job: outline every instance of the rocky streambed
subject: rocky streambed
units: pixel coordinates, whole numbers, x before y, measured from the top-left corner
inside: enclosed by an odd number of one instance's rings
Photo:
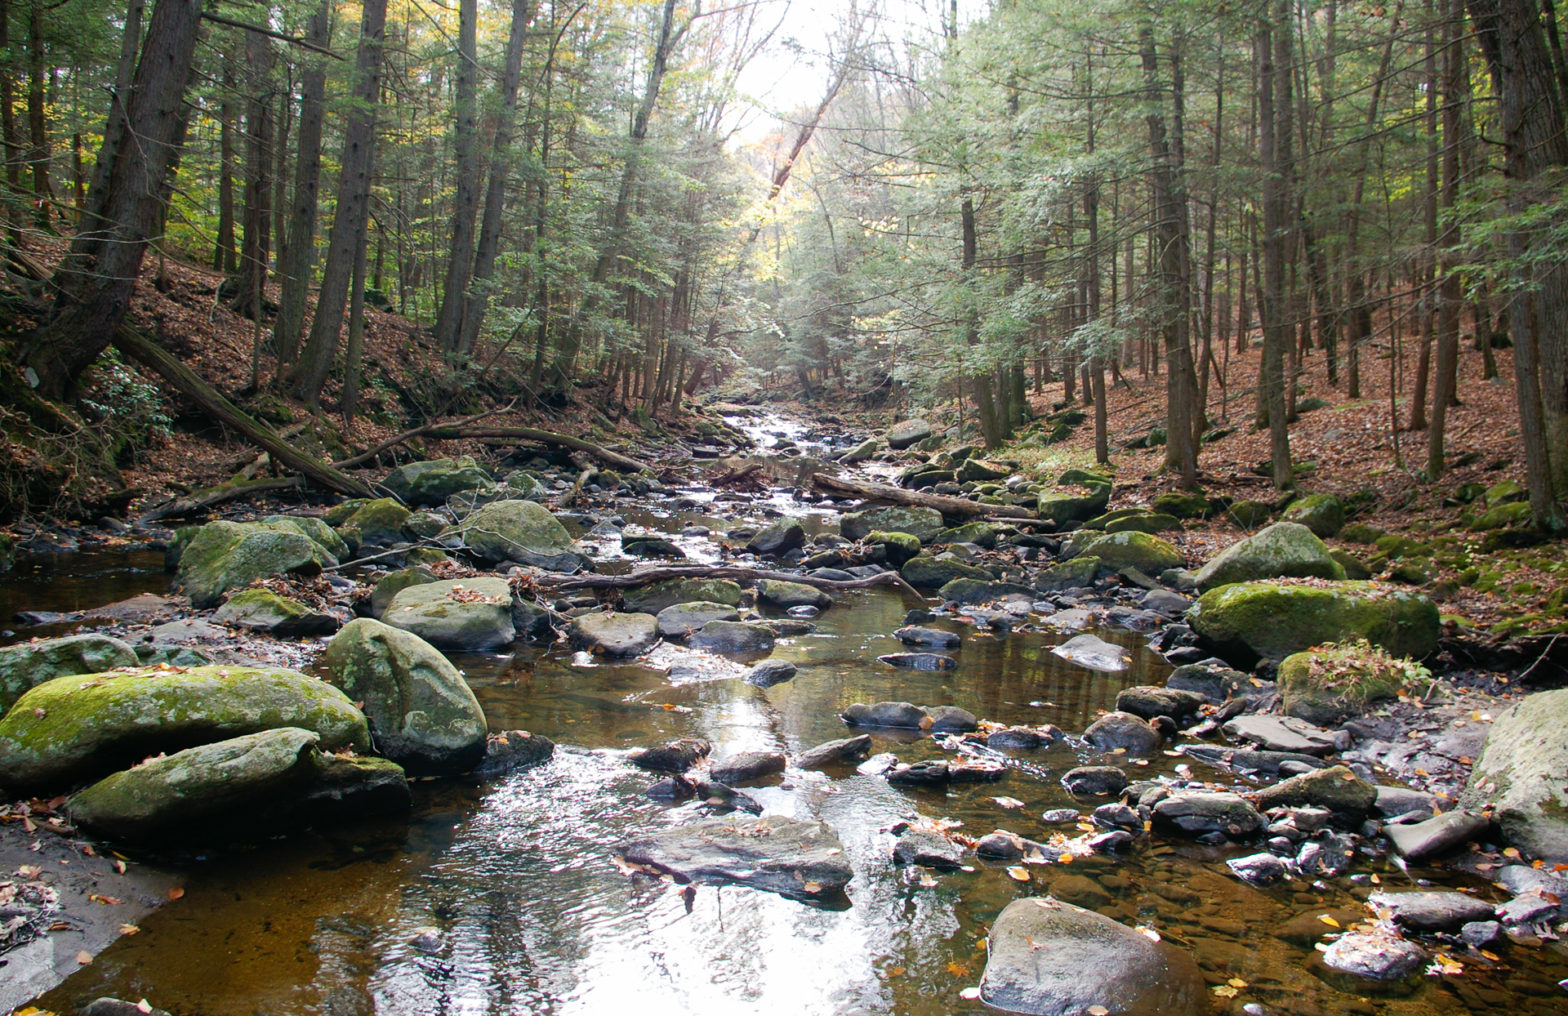
[[[1462,1013],[1494,1008],[1557,1013],[1563,1004],[1562,889],[1550,824],[1525,822],[1506,800],[1539,755],[1519,751],[1560,707],[1549,695],[1524,700],[1471,673],[1346,688],[1342,661],[1290,655],[1341,637],[1419,656],[1435,637],[1436,611],[1405,590],[1353,584],[1296,528],[1278,529],[1216,563],[1187,560],[1179,530],[1111,518],[1094,482],[1066,488],[1097,515],[1040,526],[962,520],[775,489],[752,494],[602,474],[563,508],[579,473],[536,463],[520,475],[450,462],[388,478],[401,500],[234,519],[168,539],[190,601],[72,592],[68,604],[24,588],[48,635],[81,625],[97,635],[0,651],[9,710],[0,724],[5,843],[51,851],[54,868],[19,863],[4,875],[19,948],[48,948],[64,983],[4,1000],[66,1013],[104,994],[180,1012],[608,1011],[1035,1012]],[[630,584],[630,571],[681,563],[753,570]],[[62,884],[65,870],[132,881],[107,893]],[[1513,757],[1496,763],[1486,734],[1501,717]],[[1003,476],[963,481],[1047,502]],[[894,571],[919,589],[844,585]],[[780,570],[836,585],[812,587],[754,574]],[[1500,774],[1465,789],[1478,760]],[[162,576],[138,568],[144,590],[162,592]]]

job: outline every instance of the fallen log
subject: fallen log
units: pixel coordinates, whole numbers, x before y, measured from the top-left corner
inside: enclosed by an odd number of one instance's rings
[[[122,325],[116,332],[114,344],[123,353],[157,373],[175,389],[220,422],[238,431],[254,444],[268,452],[274,460],[300,473],[316,485],[349,497],[370,497],[373,493],[364,483],[295,448],[233,404],[230,400],[156,343],[128,325]]]
[[[188,496],[164,502],[148,510],[138,517],[138,522],[146,523],[189,514],[226,501],[262,492],[296,488],[302,485],[302,479],[299,475],[258,480],[238,481],[233,480],[198,491]]]
[[[968,520],[991,517],[1010,519],[1032,520],[1038,517],[1027,509],[1016,506],[985,504],[963,498],[913,491],[887,484],[849,479],[845,477],[817,472],[811,479],[812,486],[824,493],[859,497],[865,500],[934,509],[950,520]]]
[[[888,584],[922,600],[926,598],[895,572],[884,572],[870,577],[847,580],[835,580],[779,571],[729,565],[668,565],[645,568],[621,575],[544,573],[534,575],[533,582],[560,590],[581,589],[613,589],[632,588],[658,581],[675,578],[714,578],[746,581],[777,580],[798,583],[826,590],[848,590]]]
[[[514,427],[458,427],[438,426],[425,432],[427,436],[444,440],[456,440],[470,438],[496,438],[539,443],[586,453],[615,468],[633,472],[653,472],[653,466],[582,439],[534,428]]]
[[[435,430],[456,428],[471,424],[485,418],[508,411],[516,405],[515,398],[511,403],[456,420],[430,422],[404,431],[355,456],[333,463],[340,468],[351,468],[372,460],[385,451],[418,437],[426,435]]]

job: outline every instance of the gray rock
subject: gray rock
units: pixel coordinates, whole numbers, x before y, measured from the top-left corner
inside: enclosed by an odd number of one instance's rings
[[[694,579],[676,578],[664,580],[626,591],[622,599],[625,612],[647,613],[656,615],[672,605],[692,602],[719,603],[735,607],[741,602],[742,592],[737,583],[723,579]]]
[[[333,634],[342,626],[342,621],[332,614],[312,610],[303,603],[262,588],[252,588],[237,592],[222,604],[214,614],[214,620],[228,626],[263,632],[282,638],[301,638]]]
[[[1137,810],[1121,802],[1111,802],[1095,808],[1090,817],[1093,824],[1104,829],[1121,829],[1143,831],[1143,818]]]
[[[969,732],[978,729],[978,720],[972,713],[959,707],[950,705],[928,707],[928,713],[932,721],[931,729],[933,733],[956,733]]]
[[[1298,775],[1258,791],[1255,796],[1258,808],[1265,811],[1273,808],[1309,806],[1325,808],[1346,821],[1358,821],[1372,810],[1376,797],[1376,789],[1345,766],[1334,766]]]
[[[656,772],[683,773],[710,754],[712,747],[708,741],[700,739],[680,739],[662,745],[633,750],[627,754],[628,761],[640,768]]]
[[[787,758],[780,752],[742,752],[714,764],[710,770],[710,776],[716,782],[732,786],[754,781],[784,772]]]
[[[1084,608],[1068,608],[1051,614],[1044,619],[1044,623],[1052,627],[1066,631],[1079,631],[1098,623],[1098,617],[1095,612]]]
[[[1231,871],[1241,880],[1253,885],[1265,886],[1274,884],[1289,877],[1290,869],[1287,863],[1273,854],[1265,852],[1231,859],[1226,862]]]
[[[19,644],[0,648],[0,714],[4,714],[23,693],[37,685],[57,677],[96,673],[138,665],[138,659],[131,646],[121,640],[98,634],[82,634]]]
[[[1377,981],[1395,981],[1417,973],[1426,964],[1426,954],[1420,947],[1390,932],[1377,929],[1367,932],[1355,931],[1344,933],[1322,953],[1323,962],[1331,969]]]
[[[1297,855],[1296,864],[1299,871],[1307,878],[1336,878],[1349,871],[1356,856],[1355,843],[1350,837],[1330,832],[1323,832],[1315,839],[1304,843]]]
[[[915,418],[899,422],[893,425],[886,434],[886,440],[888,447],[894,450],[902,450],[920,442],[932,435],[932,424],[922,419]]]
[[[286,522],[237,523],[221,520],[203,525],[185,545],[179,561],[179,579],[197,610],[216,607],[226,591],[247,587],[255,580],[285,573],[312,575],[338,563],[338,559],[308,534],[297,519]]]
[[[1109,796],[1118,794],[1130,783],[1126,772],[1120,768],[1108,766],[1081,766],[1070,770],[1062,776],[1061,783],[1071,793],[1081,796]],[[1073,819],[1077,819],[1077,813],[1073,812]]]
[[[1192,600],[1175,592],[1162,589],[1155,589],[1147,592],[1140,601],[1140,605],[1145,609],[1170,617],[1179,617],[1191,606]]]
[[[658,620],[652,615],[637,613],[589,613],[574,619],[568,628],[568,637],[573,645],[610,656],[623,657],[637,656],[648,650],[659,640]]]
[[[1502,938],[1504,931],[1503,925],[1496,921],[1488,920],[1467,923],[1460,928],[1460,935],[1463,941],[1472,948],[1479,949],[1488,947],[1498,942]]]
[[[512,591],[505,580],[495,577],[478,576],[457,580],[441,581],[406,587],[393,597],[382,617],[384,624],[412,632],[439,649],[472,652],[488,651],[510,644],[515,637],[512,615]]]
[[[943,600],[965,605],[980,604],[1015,598],[1032,600],[1036,595],[1032,588],[1014,583],[961,578],[948,583],[941,587],[938,594]]]
[[[1332,557],[1323,542],[1306,526],[1292,522],[1280,522],[1267,527],[1233,545],[1208,562],[1196,574],[1197,589],[1204,592],[1225,584],[1265,579],[1293,577],[1313,577],[1337,580],[1346,579],[1345,570]]]
[[[656,615],[659,634],[666,638],[683,638],[699,630],[710,621],[739,622],[739,614],[735,607],[727,604],[702,601],[694,601],[669,606]]]
[[[785,609],[800,606],[812,606],[822,611],[833,605],[833,598],[824,591],[805,584],[773,579],[764,579],[757,583],[757,594],[760,601]]]
[[[376,750],[415,776],[450,775],[469,772],[485,755],[488,727],[482,708],[461,674],[441,653],[416,635],[365,617],[352,621],[329,642],[321,658],[334,684],[359,704],[366,715]]]
[[[1087,1013],[1094,1006],[1104,1006],[1109,1013],[1150,1012],[1180,1016],[1208,1011],[1204,983],[1191,959],[1167,943],[1157,943],[1103,915],[1046,897],[1013,900],[995,920],[987,942],[988,957],[981,983],[981,1000],[988,1005],[1011,1012],[1052,1016]]]
[[[899,569],[900,574],[909,584],[921,589],[939,589],[956,580],[965,579],[980,581],[990,581],[995,576],[987,570],[947,556],[939,557],[918,555],[905,562]]]
[[[457,457],[409,463],[395,469],[383,480],[383,485],[405,503],[411,505],[441,505],[452,494],[475,489],[486,489],[496,486],[490,477],[480,468],[472,457]]]
[[[1237,794],[1223,792],[1215,793],[1176,793],[1153,806],[1155,823],[1175,828],[1192,836],[1218,832],[1232,839],[1244,838],[1261,830],[1264,824],[1263,818],[1251,804]]]
[[[825,742],[803,752],[796,760],[795,765],[802,770],[816,770],[831,767],[855,765],[869,757],[872,743],[870,735],[860,735],[853,737]]]
[[[1568,771],[1568,739],[1562,735],[1568,728],[1568,688],[1531,694],[1498,716],[1460,798],[1460,805],[1476,812],[1489,807],[1505,838],[1528,854],[1551,863],[1568,863],[1568,787],[1564,786],[1563,774]]]
[[[807,539],[804,529],[799,519],[783,518],[769,525],[750,538],[746,545],[747,551],[760,556],[777,556],[802,547]]]
[[[1408,824],[1385,824],[1383,831],[1393,844],[1396,852],[1410,860],[1416,860],[1444,853],[1479,838],[1491,825],[1489,819],[1461,810],[1441,813],[1423,822]]]
[[[1375,805],[1378,813],[1385,817],[1393,817],[1417,811],[1435,812],[1436,798],[1432,794],[1404,787],[1389,785],[1378,785]]]
[[[938,760],[927,760],[908,765],[899,765],[884,774],[890,785],[916,789],[945,789],[951,781],[950,767],[946,762]]]
[[[1178,721],[1196,714],[1205,701],[1203,696],[1195,692],[1171,688],[1145,685],[1128,688],[1119,693],[1116,700],[1116,709],[1149,720],[1159,716],[1168,716]]]
[[[763,653],[771,651],[775,644],[774,632],[765,625],[733,621],[715,620],[707,623],[697,632],[688,638],[687,643],[690,647],[721,653]]]
[[[556,744],[549,738],[523,730],[509,730],[488,737],[484,756],[471,772],[472,777],[479,780],[495,780],[520,769],[532,767],[547,761],[553,756]]]
[[[963,866],[964,848],[940,833],[933,830],[910,828],[899,837],[895,844],[893,852],[893,864],[903,866],[922,866],[944,871],[955,871]]]
[[[1463,893],[1443,891],[1398,891],[1372,893],[1367,902],[1374,910],[1389,910],[1395,923],[1405,928],[1418,931],[1440,931],[1456,929],[1466,923],[1492,919],[1494,906],[1488,902]]]
[[[955,670],[958,663],[953,657],[938,653],[894,653],[879,656],[877,661],[896,668],[933,672]]]
[[[684,825],[633,838],[620,844],[615,851],[627,862],[666,872],[681,881],[709,884],[736,884],[775,892],[788,896],[810,898],[832,897],[842,893],[854,874],[838,837],[823,823],[772,816],[760,819],[718,819]]]
[[[841,715],[845,722],[852,726],[888,727],[919,729],[930,719],[927,712],[920,707],[907,702],[886,701],[871,704],[855,703],[848,707]]]
[[[630,536],[622,538],[622,551],[629,555],[644,558],[659,558],[675,560],[684,560],[687,556],[681,548],[670,540],[661,537],[647,536]]]
[[[583,566],[575,544],[565,527],[544,507],[529,500],[502,500],[487,504],[468,515],[446,535],[461,539],[468,551],[488,562],[514,562],[560,572],[575,572]]]
[[[1328,731],[1298,718],[1261,714],[1245,714],[1225,724],[1223,730],[1229,736],[1256,744],[1266,750],[1320,756],[1330,754],[1335,748],[1334,736]]]
[[[1132,755],[1147,755],[1157,750],[1164,742],[1164,735],[1144,720],[1130,713],[1113,711],[1098,718],[1084,733],[1085,741],[1103,751],[1114,751],[1120,749]]]
[[[370,616],[380,620],[396,594],[409,587],[432,583],[438,580],[436,574],[427,567],[417,565],[392,572],[379,579],[372,588],[370,600]]]
[[[1172,690],[1190,691],[1203,696],[1208,703],[1218,705],[1233,697],[1241,697],[1251,686],[1248,675],[1216,661],[1214,663],[1202,662],[1186,664],[1175,669],[1167,680],[1165,687]]]
[[[789,661],[778,659],[768,659],[760,662],[751,667],[745,676],[746,682],[758,687],[765,688],[793,679],[797,672],[797,666]]]
[[[1014,726],[992,732],[987,739],[987,745],[993,749],[1033,751],[1061,739],[1061,731],[1054,727],[1036,728],[1020,726]]]
[[[696,783],[696,796],[700,797],[704,806],[714,812],[745,811],[755,815],[760,815],[763,809],[759,802],[738,790],[713,780]]]
[[[1088,669],[1106,673],[1119,673],[1128,669],[1130,659],[1127,651],[1116,645],[1089,634],[1081,634],[1051,649],[1054,655]]]
[[[872,532],[906,533],[925,543],[929,543],[943,531],[945,524],[940,513],[932,509],[920,507],[888,506],[847,513],[840,518],[840,533],[845,539],[858,541],[866,538]]]

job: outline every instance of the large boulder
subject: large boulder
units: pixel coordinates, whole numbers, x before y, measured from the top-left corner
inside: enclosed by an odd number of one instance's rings
[[[1042,519],[1049,519],[1061,526],[1081,524],[1106,512],[1112,491],[1112,481],[1106,476],[1080,469],[1072,469],[1059,476],[1055,492],[1039,495],[1036,511]]]
[[[1131,567],[1152,575],[1184,565],[1184,556],[1175,545],[1153,534],[1136,531],[1123,531],[1104,535],[1093,540],[1082,548],[1082,556],[1099,558],[1103,567],[1115,571]]]
[[[721,653],[764,653],[772,650],[776,640],[772,629],[762,624],[722,620],[714,620],[705,624],[701,629],[690,636],[687,643],[692,648]]]
[[[862,540],[875,531],[910,533],[923,543],[931,542],[945,527],[942,515],[936,509],[908,506],[889,506],[872,508],[843,515],[840,521],[840,533],[848,540]]]
[[[934,557],[927,555],[918,555],[906,561],[899,570],[905,581],[918,588],[938,589],[957,579],[969,579],[990,582],[994,577],[989,571],[950,557]]]
[[[1459,801],[1462,806],[1474,811],[1490,808],[1505,837],[1528,855],[1552,863],[1568,863],[1568,785],[1563,777],[1568,771],[1568,688],[1531,694],[1498,716]]]
[[[412,513],[395,499],[390,497],[360,502],[343,520],[339,528],[344,533],[351,533],[361,548],[386,547],[405,542],[409,539],[404,528]]]
[[[382,621],[390,626],[412,632],[435,647],[446,650],[481,652],[507,645],[516,637],[512,616],[512,592],[506,580],[496,577],[477,576],[456,580],[446,580],[406,587],[395,595],[382,616]]]
[[[369,750],[370,740],[365,716],[342,691],[323,681],[287,669],[207,666],[184,670],[159,668],[57,678],[29,690],[0,722],[0,780],[9,794],[44,795],[112,772],[154,755],[280,727],[301,727],[319,734],[322,750]]]
[[[987,944],[987,961],[980,987],[982,1002],[1005,1011],[1043,1016],[1078,1016],[1089,1012],[1110,1014],[1153,1012],[1175,1016],[1208,1012],[1206,989],[1195,963],[1184,953],[1100,914],[1048,897],[1016,899],[1003,910],[992,925]]]
[[[179,579],[197,609],[207,609],[217,606],[225,592],[250,585],[255,580],[285,573],[312,575],[338,563],[338,559],[308,535],[300,525],[280,522],[238,523],[220,520],[203,525],[186,543],[179,559]]]
[[[1292,502],[1283,514],[1283,521],[1304,525],[1316,535],[1324,539],[1334,537],[1345,524],[1345,511],[1343,503],[1333,495],[1320,493],[1305,495]]]
[[[481,706],[461,674],[439,651],[418,636],[366,617],[349,622],[328,644],[321,658],[333,683],[361,705],[369,723],[372,740],[378,753],[398,763],[412,776],[463,774],[473,768],[485,754],[488,727]]]
[[[464,491],[494,487],[494,482],[472,457],[465,456],[457,458],[447,458],[409,463],[394,469],[381,484],[408,505],[442,505],[450,495]]]
[[[1323,726],[1334,726],[1349,717],[1361,714],[1373,703],[1393,698],[1427,671],[1408,661],[1394,659],[1364,646],[1353,645],[1317,647],[1285,658],[1278,667],[1277,684],[1285,714]]]
[[[744,885],[795,897],[816,898],[840,895],[854,874],[847,856],[832,829],[821,822],[794,820],[780,815],[760,819],[730,817],[688,824],[641,835],[617,846],[616,853],[629,863],[663,871],[684,882]]]
[[[589,613],[574,619],[567,630],[572,645],[611,656],[631,657],[639,655],[652,647],[659,640],[659,626],[656,616],[642,613]]]
[[[693,602],[716,603],[736,607],[741,602],[742,590],[737,583],[724,579],[698,579],[676,578],[664,580],[624,592],[622,599],[623,607],[628,612],[658,614],[672,605]]]
[[[369,603],[369,616],[379,619],[398,593],[407,588],[437,581],[438,577],[433,571],[423,565],[415,565],[392,572],[377,580],[372,588]]]
[[[810,606],[822,610],[832,606],[833,600],[829,594],[822,590],[806,584],[775,579],[762,579],[757,584],[757,596],[760,601],[782,609],[787,609],[800,606]]]
[[[1324,768],[1297,775],[1256,792],[1255,797],[1258,809],[1266,811],[1278,807],[1314,807],[1326,809],[1342,819],[1358,821],[1373,809],[1377,795],[1376,788],[1344,765]]]
[[[886,440],[889,447],[894,450],[903,450],[931,436],[932,428],[930,423],[922,419],[911,419],[896,423],[886,434]]]
[[[1201,639],[1233,663],[1249,664],[1260,658],[1278,660],[1320,644],[1362,638],[1396,656],[1421,659],[1435,651],[1440,632],[1438,608],[1425,596],[1375,583],[1351,581],[1307,584],[1268,580],[1224,585],[1204,593],[1186,616]]]
[[[250,588],[236,593],[223,603],[214,614],[214,620],[227,626],[265,632],[278,637],[307,637],[331,634],[341,627],[341,621],[333,615],[311,609],[301,602],[263,588]]]
[[[574,542],[565,527],[543,506],[528,500],[501,500],[485,505],[468,515],[448,534],[458,536],[470,552],[489,562],[516,562],[555,571],[574,572],[582,567]]]
[[[1329,549],[1307,526],[1293,522],[1278,522],[1234,544],[1204,565],[1195,576],[1198,590],[1205,591],[1229,583],[1276,578],[1318,578],[1341,580],[1346,578],[1345,570],[1331,555]]]
[[[58,677],[92,673],[137,666],[138,660],[132,648],[121,640],[98,634],[84,634],[26,643],[0,648],[0,714],[4,713],[24,692],[37,685]]]

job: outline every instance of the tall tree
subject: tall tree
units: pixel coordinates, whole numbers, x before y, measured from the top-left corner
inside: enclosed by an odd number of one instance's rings
[[[287,238],[280,236],[280,302],[274,325],[274,344],[280,369],[293,362],[298,352],[315,257],[315,243],[325,99],[326,66],[320,53],[307,54],[301,76],[301,91],[293,197],[290,204]],[[330,40],[330,0],[320,0],[311,17],[307,37],[316,47],[325,48]]]
[[[455,90],[453,139],[454,145],[455,189],[446,275],[435,325],[435,339],[448,356],[455,356],[461,348],[462,315],[469,282],[472,277],[475,239],[474,235],[481,182],[477,141],[477,0],[459,0],[459,36]]]

